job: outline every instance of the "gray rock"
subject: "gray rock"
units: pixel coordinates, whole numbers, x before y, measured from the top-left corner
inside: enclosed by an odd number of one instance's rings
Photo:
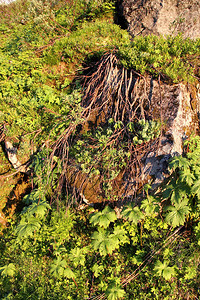
[[[161,108],[160,114],[166,127],[165,135],[161,139],[158,148],[154,151],[149,153],[144,161],[144,165],[141,179],[144,180],[149,176],[153,179],[153,187],[155,187],[163,181],[166,177],[168,173],[167,170],[168,162],[170,158],[176,155],[181,155],[183,150],[183,141],[193,132],[198,128],[198,124],[196,116],[197,112],[193,110],[190,101],[190,93],[187,88],[184,84],[179,84],[172,86],[166,84],[160,85],[161,97],[161,102],[159,107],[159,95],[158,93],[159,85],[157,81],[154,81],[152,90],[151,107],[152,110],[157,107]],[[155,117],[158,112],[155,110]]]
[[[200,4],[199,0],[122,0],[118,7],[119,15],[119,19],[123,17],[126,24],[127,24],[128,30],[132,36],[153,34],[158,35],[168,35],[175,34],[182,32],[184,36],[193,39],[200,38]]]

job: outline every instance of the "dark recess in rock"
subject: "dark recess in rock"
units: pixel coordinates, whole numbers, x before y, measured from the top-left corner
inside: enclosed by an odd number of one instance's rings
[[[115,23],[121,27],[121,28],[126,30],[127,28],[128,30],[128,23],[126,19],[123,14],[123,11],[122,0],[120,0],[116,2],[116,12],[114,18]]]

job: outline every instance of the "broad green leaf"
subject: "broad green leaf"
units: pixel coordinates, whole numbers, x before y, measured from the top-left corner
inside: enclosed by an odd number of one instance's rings
[[[191,172],[189,168],[186,170],[184,170],[180,171],[180,179],[182,182],[186,182],[190,187],[192,185],[195,179],[195,177]]]
[[[133,204],[126,206],[123,210],[121,214],[124,218],[129,220],[130,221],[131,221],[135,224],[137,224],[140,220],[144,218],[144,216],[142,212],[140,210],[138,206],[134,207],[134,204]]]
[[[114,222],[117,218],[115,211],[108,206],[106,206],[103,210],[102,212],[98,212],[93,214],[90,219],[90,222],[94,225],[98,225],[104,228],[107,228],[111,222]]]
[[[92,246],[93,246],[95,250],[99,250],[100,255],[104,256],[108,254],[112,254],[112,253],[119,245],[119,240],[114,236],[116,235],[111,234],[103,229],[99,227],[98,231],[95,231],[92,236]]]
[[[15,273],[16,269],[14,264],[12,263],[9,264],[2,267],[0,267],[0,272],[3,277],[9,276],[13,277]]]
[[[160,211],[159,210],[159,207],[154,198],[155,197],[149,196],[148,195],[147,199],[145,199],[143,200],[140,208],[144,210],[147,216],[150,216],[156,212]]]
[[[75,278],[75,273],[68,267],[66,267],[63,272],[63,276],[69,279],[74,278]]]
[[[108,300],[116,300],[121,299],[125,296],[125,292],[120,286],[115,284],[110,284],[112,285],[109,285],[105,293],[107,297]]]
[[[168,199],[170,196],[174,188],[174,186],[172,185],[167,186],[166,188],[162,193],[164,199]]]
[[[192,187],[191,192],[192,190],[192,193],[197,195],[198,199],[200,199],[200,177],[199,179],[195,181],[193,186]]]
[[[167,280],[168,280],[173,276],[175,275],[175,268],[173,267],[166,267],[163,271],[162,276]]]
[[[55,259],[51,265],[50,271],[54,277],[59,277],[63,275],[64,274],[64,270],[67,264],[65,260],[63,259],[60,258],[62,257],[57,257],[57,259]]]
[[[190,163],[188,159],[186,157],[180,156],[175,156],[171,162],[170,161],[169,167],[174,169],[175,170],[177,168],[181,168],[179,169],[184,168],[182,169],[186,170],[190,167]]]
[[[197,274],[197,270],[196,267],[192,266],[193,267],[187,266],[186,269],[186,273],[184,277],[186,280],[190,280],[194,278],[196,278]]]
[[[38,202],[40,198],[41,194],[40,190],[36,189],[35,189],[29,194],[24,196],[23,201],[26,205],[28,205],[34,202]]]
[[[51,206],[44,200],[40,201],[39,203],[35,203],[35,202],[31,204],[28,208],[27,213],[27,219],[30,216],[34,215],[34,214],[39,217],[42,218],[44,217],[47,211],[47,209],[51,209]]]
[[[187,196],[190,191],[188,187],[189,186],[184,183],[181,183],[179,180],[174,187],[171,197],[171,202],[174,203],[179,203],[183,198],[187,197]]]
[[[166,216],[166,222],[170,224],[174,227],[181,225],[183,225],[185,221],[186,215],[188,215],[190,211],[190,209],[188,206],[188,201],[189,200],[185,199],[178,203],[175,203],[174,206],[170,206],[166,209],[169,211],[170,211]]]
[[[22,219],[16,229],[16,232],[18,240],[25,238],[29,236],[32,236],[34,232],[35,231],[39,230],[41,226],[40,222],[37,218],[33,217],[31,217],[27,220]]]
[[[158,275],[163,277],[167,280],[168,280],[173,276],[175,275],[175,270],[174,266],[169,268],[167,260],[162,263],[162,262],[158,260],[155,265],[154,269],[157,273]]]
[[[114,227],[114,231],[112,235],[111,236],[113,241],[113,239],[117,239],[118,240],[118,244],[120,245],[126,243],[130,242],[129,241],[129,239],[126,234],[127,234],[126,230],[122,228],[121,228],[120,224],[119,226]]]

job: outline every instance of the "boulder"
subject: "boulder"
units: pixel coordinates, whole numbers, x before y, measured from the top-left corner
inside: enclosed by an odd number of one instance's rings
[[[121,22],[124,29],[125,25],[132,36],[153,34],[158,35],[169,35],[173,34],[175,35],[180,32],[182,32],[184,37],[187,38],[195,39],[200,37],[200,4],[199,0],[131,0],[122,0],[118,2],[118,20],[120,24]]]

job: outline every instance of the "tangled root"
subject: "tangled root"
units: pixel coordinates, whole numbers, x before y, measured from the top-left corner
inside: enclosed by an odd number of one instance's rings
[[[62,161],[62,173],[59,179],[59,190],[61,191],[65,181],[67,187],[71,187],[73,195],[77,195],[77,189],[85,198],[89,195],[88,202],[99,202],[106,201],[102,186],[105,179],[105,172],[95,177],[91,181],[90,174],[85,174],[77,167],[73,157],[70,157],[69,150],[75,140],[79,138],[82,133],[100,126],[106,126],[108,120],[112,118],[115,123],[119,121],[124,124],[120,130],[115,130],[109,138],[109,140],[102,153],[110,146],[117,148],[126,135],[127,143],[126,150],[130,152],[130,156],[124,169],[120,172],[116,178],[112,179],[111,185],[116,199],[121,199],[136,194],[141,184],[141,171],[142,173],[141,161],[149,151],[156,148],[159,140],[157,139],[150,143],[134,146],[126,127],[129,122],[136,122],[142,119],[150,119],[151,115],[149,111],[149,98],[147,94],[147,84],[145,78],[133,70],[128,70],[118,64],[118,59],[114,53],[106,53],[96,66],[95,71],[90,75],[84,77],[83,91],[82,104],[81,102],[82,110],[76,120],[71,122],[69,126],[53,146],[53,150],[50,158],[52,162],[54,154],[60,157]],[[94,158],[91,168],[100,162]],[[88,192],[85,194],[87,190],[93,191],[90,196]],[[94,194],[96,190],[97,195]]]

